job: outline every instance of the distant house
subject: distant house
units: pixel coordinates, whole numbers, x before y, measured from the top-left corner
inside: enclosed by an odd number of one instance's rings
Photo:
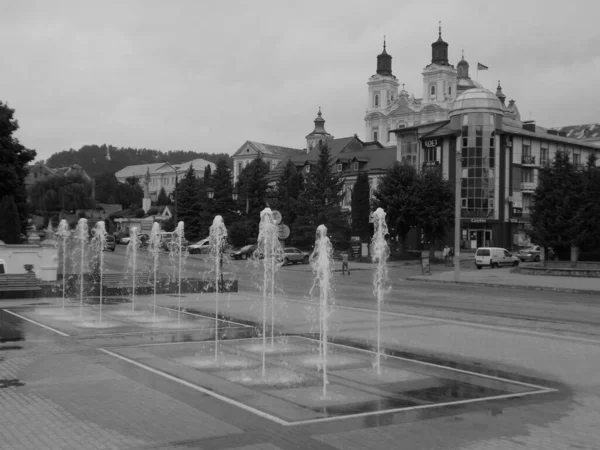
[[[91,182],[92,180],[82,167],[76,164],[70,166],[57,168],[51,168],[43,162],[38,162],[28,166],[28,173],[25,179],[25,184],[28,188],[38,182],[54,177],[60,177],[72,175],[80,175],[86,180]]]
[[[144,178],[148,172],[150,175],[149,191],[151,200],[156,200],[162,187],[169,196],[175,189],[177,179],[182,177],[192,165],[197,177],[203,177],[206,166],[210,166],[213,173],[217,165],[203,159],[197,159],[183,163],[169,165],[164,162],[160,163],[144,164],[128,166],[118,171],[115,175],[119,182],[125,183],[127,178],[132,177],[137,177],[139,184],[143,186]],[[177,169],[177,174],[173,168]]]
[[[271,170],[278,166],[281,161],[287,161],[288,157],[295,156],[306,155],[306,150],[292,148],[268,144],[265,144],[253,141],[246,141],[234,154],[232,158],[234,162],[233,180],[237,182],[240,172],[254,159],[260,155],[264,161],[268,164]]]

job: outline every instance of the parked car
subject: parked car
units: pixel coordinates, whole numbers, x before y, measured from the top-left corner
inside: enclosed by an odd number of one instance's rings
[[[128,245],[130,241],[130,236],[124,236],[119,239],[119,244],[124,245]]]
[[[258,246],[254,245],[247,245],[236,251],[231,252],[230,256],[231,258],[237,260],[241,260],[239,259],[245,260],[249,258],[252,258],[254,253]]]
[[[293,264],[291,263],[296,264],[300,263],[307,264],[309,263],[309,254],[298,249],[294,247],[284,247],[283,265]]]
[[[107,236],[106,237],[105,246],[104,250],[107,251],[111,250],[110,251],[114,252],[116,247],[116,240],[114,236],[110,235],[109,235]]]
[[[517,266],[519,263],[519,258],[513,255],[507,249],[492,247],[481,247],[476,250],[475,259],[475,264],[478,270],[485,266],[492,268],[503,266]]]
[[[541,250],[540,246],[535,245],[530,247],[524,248],[520,250],[517,255],[521,261],[532,261],[536,262],[540,261]]]
[[[188,250],[190,254],[194,254],[198,253],[205,254],[210,252],[210,238],[206,238],[199,241],[194,244],[188,246]]]

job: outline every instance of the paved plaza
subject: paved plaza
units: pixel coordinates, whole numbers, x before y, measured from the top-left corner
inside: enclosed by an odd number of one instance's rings
[[[502,326],[390,312],[381,315],[382,344],[391,356],[381,359],[387,368],[397,367],[392,377],[413,393],[423,386],[428,393],[435,389],[424,369],[427,364],[454,365],[447,373],[477,372],[496,388],[505,380],[549,388],[542,394],[436,407],[416,408],[381,414],[357,414],[325,420],[311,420],[337,414],[331,404],[327,413],[314,407],[320,399],[311,397],[319,388],[318,371],[308,372],[297,390],[250,386],[238,377],[236,383],[223,383],[223,375],[180,358],[212,351],[210,342],[216,304],[214,294],[158,295],[158,315],[166,320],[177,320],[179,305],[186,310],[185,324],[175,328],[154,326],[149,332],[142,319],[114,312],[128,309],[131,304],[105,306],[103,320],[112,322],[109,328],[95,327],[99,305],[85,305],[88,327],[77,326],[78,302],[68,302],[71,318],[48,314],[50,305],[60,312],[62,299],[6,300],[0,305],[4,310],[0,329],[0,429],[0,449],[222,449],[269,450],[304,449],[600,449],[600,340],[579,337],[574,334],[533,333],[520,323],[504,322]],[[260,321],[263,300],[258,294],[238,293],[219,296],[219,309],[225,320],[218,321],[222,345],[234,348],[236,339],[261,341],[253,324]],[[315,303],[310,299],[281,297],[275,305],[276,332],[305,337],[285,341],[297,349],[319,332]],[[374,347],[376,315],[372,310],[340,306],[333,308],[330,333],[337,346],[353,343],[362,348]],[[352,355],[340,351],[332,353],[332,364],[341,361],[345,366],[331,376],[331,392],[342,397],[344,387],[353,382],[363,393],[363,406],[385,394],[383,386],[371,386],[361,377],[373,356],[354,349]],[[237,360],[257,370],[261,358],[251,351],[235,352]],[[290,367],[309,353],[302,350],[285,357],[281,367]],[[136,308],[151,312],[152,296],[136,296]],[[395,357],[412,359],[410,368]],[[266,397],[279,399],[279,403],[264,403]],[[225,370],[231,378],[237,366]],[[430,401],[412,397],[413,403]],[[256,413],[270,409],[272,414]]]

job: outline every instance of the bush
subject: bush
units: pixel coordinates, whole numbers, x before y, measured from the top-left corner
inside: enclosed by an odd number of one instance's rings
[[[147,213],[149,215],[155,215],[159,213],[159,209],[155,206],[154,206],[150,208],[149,209]]]
[[[81,211],[77,214],[78,218],[86,218],[86,214],[85,211]]]
[[[588,252],[580,252],[578,260],[584,262],[600,262],[600,251],[592,251]]]
[[[140,208],[135,210],[134,215],[135,218],[143,218],[145,216],[145,212],[144,212],[143,208]]]

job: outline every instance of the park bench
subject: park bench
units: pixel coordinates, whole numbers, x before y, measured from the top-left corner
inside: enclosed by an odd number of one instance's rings
[[[40,282],[33,273],[24,273],[22,274],[0,274],[0,299],[7,298],[29,298],[36,297],[41,288]]]

